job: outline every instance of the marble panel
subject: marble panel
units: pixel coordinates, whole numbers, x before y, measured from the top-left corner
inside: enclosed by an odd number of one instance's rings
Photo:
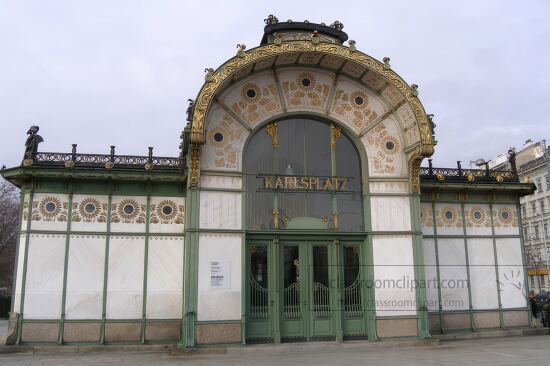
[[[102,235],[71,235],[70,239],[67,278],[65,314],[67,319],[100,319],[102,314],[104,271],[106,237]]]
[[[146,314],[148,319],[159,319],[182,318],[182,313],[183,270],[184,237],[161,237],[153,236],[149,238],[148,257],[147,288],[147,301]]]

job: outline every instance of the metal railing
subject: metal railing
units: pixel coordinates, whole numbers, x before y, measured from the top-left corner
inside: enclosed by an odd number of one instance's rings
[[[499,183],[515,183],[519,182],[519,178],[517,172],[510,170],[491,170],[486,167],[486,169],[464,169],[461,167],[460,160],[457,164],[457,168],[436,168],[432,166],[431,158],[429,161],[429,167],[420,167],[420,176],[422,180],[429,181],[470,182]]]
[[[73,149],[71,153],[48,152],[37,152],[32,159],[32,164],[28,164],[25,159],[22,165],[27,166],[31,165],[35,166],[48,167],[82,168],[119,169],[135,169],[139,168],[147,170],[183,170],[185,166],[184,159],[177,157],[159,157],[153,156],[153,148],[149,146],[149,152],[148,156],[121,155],[115,155],[115,147],[111,146],[110,154],[84,154],[76,152],[76,144],[73,144]]]

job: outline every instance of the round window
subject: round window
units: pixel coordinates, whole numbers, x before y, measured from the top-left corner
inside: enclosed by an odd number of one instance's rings
[[[391,141],[387,141],[389,142],[386,142],[385,146],[387,150],[393,150],[395,148],[395,144]]]
[[[134,208],[133,205],[129,204],[128,204],[123,207],[123,209],[124,213],[128,215],[130,215],[134,212]]]
[[[309,87],[311,84],[311,80],[308,78],[303,78],[301,82],[301,84],[305,87]]]
[[[476,211],[473,215],[476,220],[480,220],[482,216],[481,213],[482,212]]]
[[[222,142],[224,137],[222,133],[218,132],[214,134],[214,140],[217,142]]]
[[[95,205],[91,203],[87,203],[84,207],[85,212],[91,214],[96,210],[96,206]]]
[[[451,220],[453,217],[453,213],[450,211],[446,211],[444,215],[446,216],[444,217],[448,220]]]
[[[510,217],[510,216],[509,212],[505,211],[504,210],[501,214],[501,216],[504,220],[508,220]]]
[[[173,210],[171,206],[167,205],[166,205],[162,207],[162,212],[163,214],[168,216],[168,215],[172,214]]]
[[[44,207],[46,211],[50,213],[55,211],[56,209],[56,204],[52,202],[47,202]]]
[[[357,96],[354,100],[355,104],[357,105],[361,105],[365,102],[364,101],[363,97],[359,96]]]
[[[248,89],[246,92],[247,97],[251,99],[253,99],[256,95],[256,91],[253,89]]]

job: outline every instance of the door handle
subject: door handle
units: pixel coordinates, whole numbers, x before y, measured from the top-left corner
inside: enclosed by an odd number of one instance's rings
[[[306,303],[305,299],[302,299],[302,304],[305,305],[306,305]]]

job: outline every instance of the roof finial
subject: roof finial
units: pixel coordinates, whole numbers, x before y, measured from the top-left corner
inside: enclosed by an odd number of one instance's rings
[[[329,26],[332,28],[336,29],[338,31],[342,31],[342,30],[344,27],[343,23],[339,22],[341,21],[336,20]]]
[[[264,20],[264,21],[266,25],[270,25],[277,24],[279,21],[277,17],[271,14]]]

